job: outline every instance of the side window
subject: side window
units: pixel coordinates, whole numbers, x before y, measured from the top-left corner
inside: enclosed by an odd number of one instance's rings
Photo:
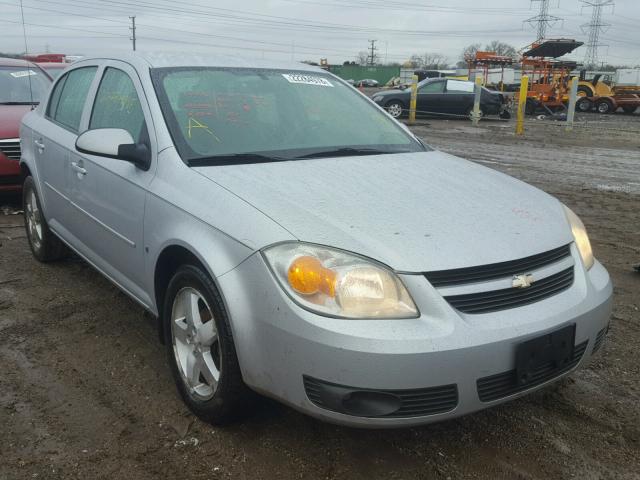
[[[456,80],[447,80],[447,93],[474,93],[474,83],[464,81]]]
[[[55,86],[51,96],[47,107],[46,116],[50,118],[54,118],[56,110],[58,106],[61,94],[67,79],[69,75],[65,74]]]
[[[56,89],[53,93],[49,107],[49,116],[58,123],[71,129],[77,132],[80,124],[82,113],[88,92],[98,67],[84,67],[69,72],[63,82],[58,83]],[[60,93],[58,94],[58,86],[60,86]]]
[[[108,128],[119,128],[127,130],[131,135],[135,142],[142,142],[146,133],[144,115],[134,84],[128,75],[122,71],[115,68],[107,68],[101,81],[97,92],[89,125],[89,129]]]
[[[421,87],[420,86],[419,93],[442,93],[444,89],[444,82],[440,81],[436,81],[438,82],[433,82],[427,83]]]

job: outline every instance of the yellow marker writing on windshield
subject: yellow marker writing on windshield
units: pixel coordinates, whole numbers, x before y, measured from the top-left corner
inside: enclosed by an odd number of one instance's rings
[[[206,124],[204,124],[192,117],[189,117],[188,128],[188,138],[192,138],[192,129],[204,129],[208,133],[212,135],[218,142],[222,142],[221,141]]]

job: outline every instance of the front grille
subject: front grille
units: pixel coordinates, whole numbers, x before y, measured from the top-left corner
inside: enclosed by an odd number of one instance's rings
[[[527,288],[511,288],[468,294],[449,296],[444,297],[453,307],[464,313],[475,314],[492,312],[512,308],[516,308],[528,304],[533,303],[557,294],[571,286],[574,279],[574,268],[570,267],[557,273],[536,281]]]
[[[0,140],[0,151],[6,156],[10,159],[16,160],[20,160],[21,154],[21,150],[20,143],[19,139],[12,139],[10,140]]]
[[[595,340],[592,350],[592,354],[595,354],[601,347],[603,343],[606,336],[607,331],[606,327],[601,330],[598,333]]]
[[[378,390],[349,387],[340,387],[347,390],[351,390],[360,392],[367,391],[391,394],[399,398],[401,408],[390,414],[379,416],[381,418],[394,418],[424,416],[448,412],[456,408],[458,401],[458,390],[455,384],[420,389],[400,390]],[[304,375],[304,385],[306,393],[310,401],[321,408],[337,411],[324,403],[321,392],[323,385],[334,385]]]
[[[579,363],[586,349],[588,341],[586,341],[574,347],[573,355],[569,363],[558,368],[553,366],[551,362],[541,366],[530,375],[531,381],[524,385],[518,385],[517,374],[515,369],[502,373],[481,378],[477,382],[477,388],[479,397],[481,401],[486,402],[492,401],[512,395],[536,386],[551,380],[572,369]]]
[[[480,282],[519,274],[546,266],[564,258],[570,256],[570,244],[539,254],[517,260],[510,261],[481,266],[429,272],[424,275],[435,288],[475,282]]]

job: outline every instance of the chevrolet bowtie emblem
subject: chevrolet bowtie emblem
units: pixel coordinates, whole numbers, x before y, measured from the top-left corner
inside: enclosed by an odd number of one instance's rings
[[[512,288],[527,288],[531,286],[534,281],[532,274],[523,274],[521,275],[517,275],[513,277],[512,284]]]

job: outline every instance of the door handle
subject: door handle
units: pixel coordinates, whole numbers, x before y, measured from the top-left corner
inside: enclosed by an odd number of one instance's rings
[[[85,175],[87,174],[87,170],[80,165],[79,163],[75,162],[71,162],[71,166],[74,171],[75,171],[80,175]]]
[[[41,153],[44,151],[45,147],[44,142],[43,144],[42,140],[34,140],[34,143],[38,149]]]

